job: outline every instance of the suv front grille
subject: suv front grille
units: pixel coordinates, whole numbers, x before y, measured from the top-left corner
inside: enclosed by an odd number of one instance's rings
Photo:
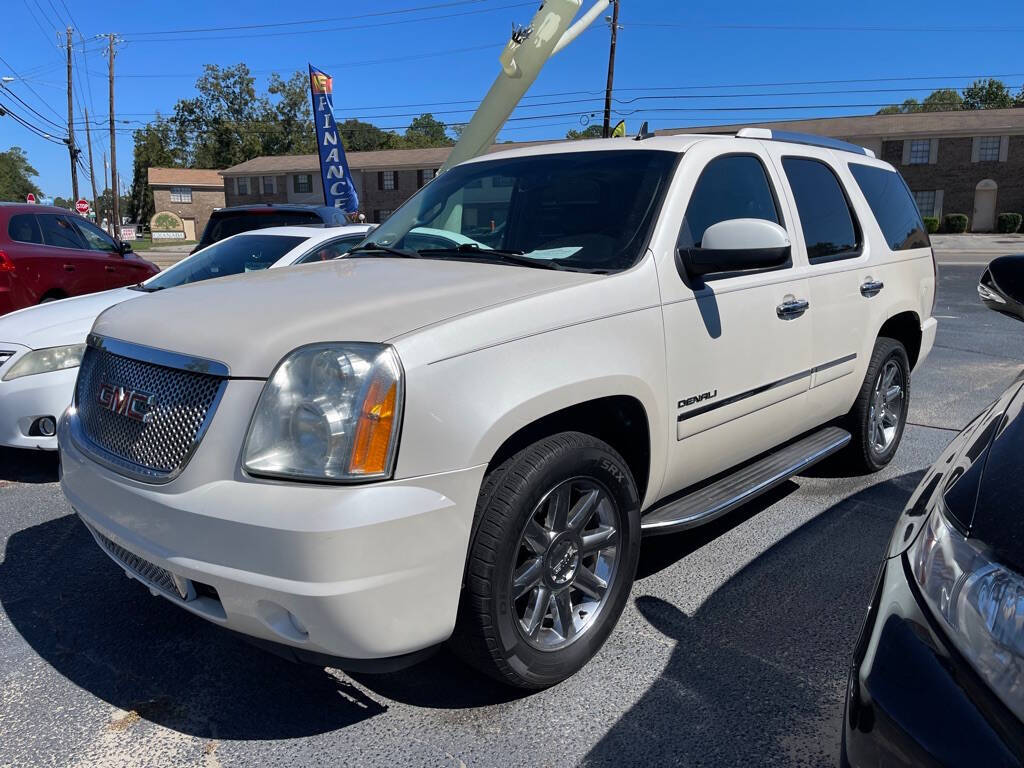
[[[165,482],[182,471],[198,445],[212,416],[227,380],[223,377],[165,366],[112,353],[106,349],[90,345],[83,358],[75,390],[76,419],[75,432],[87,442],[83,448],[119,471],[148,482]]]

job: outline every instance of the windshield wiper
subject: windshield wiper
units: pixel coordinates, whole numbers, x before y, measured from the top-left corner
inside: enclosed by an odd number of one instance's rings
[[[351,250],[347,253],[347,257],[351,257],[355,254],[362,253],[382,252],[393,256],[405,258],[421,258],[420,253],[414,250],[398,249],[372,242],[368,242]]]
[[[469,255],[490,260],[492,256],[497,257],[497,261],[510,264],[544,269],[563,270],[562,266],[550,261],[530,258],[523,251],[482,248],[472,244],[461,244],[454,248],[423,249],[418,252],[424,256],[449,254],[460,255]]]

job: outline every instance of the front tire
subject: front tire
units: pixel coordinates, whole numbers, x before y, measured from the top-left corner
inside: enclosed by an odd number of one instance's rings
[[[471,543],[464,589],[452,646],[465,661],[497,680],[519,688],[542,689],[570,677],[595,655],[616,625],[633,584],[640,547],[639,499],[632,475],[623,458],[607,444],[581,432],[565,432],[546,438],[515,454],[486,476],[477,506],[477,526]]]
[[[847,426],[854,438],[846,452],[847,462],[851,469],[871,473],[879,471],[891,462],[901,442],[908,416],[910,391],[910,363],[905,347],[899,340],[880,336],[876,342],[866,375],[856,402],[847,419]]]

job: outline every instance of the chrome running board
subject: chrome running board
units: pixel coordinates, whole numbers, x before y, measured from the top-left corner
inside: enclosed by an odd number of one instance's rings
[[[852,438],[849,432],[837,427],[827,427],[750,464],[745,465],[713,482],[685,495],[657,505],[648,510],[641,518],[641,530],[646,535],[673,533],[702,525],[741,506],[756,497],[772,489],[848,445]]]

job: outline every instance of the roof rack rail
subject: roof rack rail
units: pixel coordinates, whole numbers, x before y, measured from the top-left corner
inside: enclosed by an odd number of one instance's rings
[[[751,138],[767,140],[783,141],[844,151],[867,156],[872,158],[877,157],[873,151],[859,145],[828,137],[818,135],[784,131],[778,131],[764,128],[748,127],[739,130],[735,135],[740,138]]]

